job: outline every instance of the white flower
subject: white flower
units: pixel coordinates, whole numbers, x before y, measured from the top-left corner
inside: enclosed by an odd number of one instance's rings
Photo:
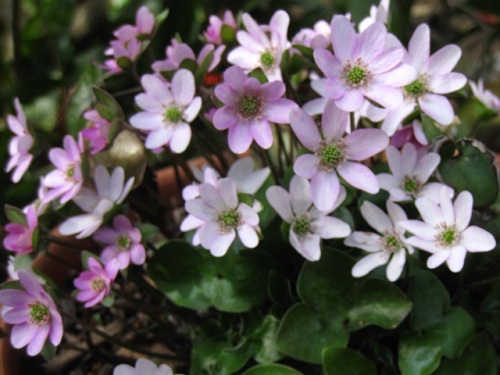
[[[114,205],[122,203],[130,191],[134,181],[133,177],[129,178],[125,183],[125,174],[123,168],[117,166],[111,175],[103,165],[96,166],[94,178],[96,191],[88,188],[82,188],[79,194],[73,199],[78,206],[88,214],[78,215],[70,218],[63,222],[60,228],[60,233],[67,236],[77,234],[76,238],[84,238],[93,234],[101,225],[103,221],[104,215],[112,209]]]
[[[469,81],[469,84],[475,97],[480,101],[487,107],[495,111],[500,112],[500,98],[498,97],[489,90],[484,88],[483,79],[479,79],[477,86],[473,81]]]
[[[235,239],[237,234],[244,246],[248,248],[255,248],[259,241],[258,232],[260,232],[258,215],[251,207],[244,203],[239,203],[235,182],[229,178],[224,178],[217,181],[215,185],[208,183],[201,184],[199,188],[200,198],[188,200],[185,205],[186,210],[189,214],[181,224],[181,231],[188,231],[197,229],[193,237],[193,245],[200,245],[204,248],[209,250],[213,256],[223,256]]]
[[[343,238],[350,234],[351,230],[349,225],[337,218],[335,218],[327,215],[334,211],[341,203],[345,199],[346,193],[345,189],[341,187],[338,197],[333,206],[329,211],[320,211],[313,204],[310,184],[308,180],[296,175],[292,179],[290,183],[290,193],[280,186],[272,186],[266,191],[266,196],[270,205],[274,208],[284,221],[290,224],[289,239],[291,245],[305,258],[310,261],[316,261],[320,259],[321,253],[320,243],[321,239]]]
[[[141,358],[136,361],[135,367],[130,366],[125,364],[118,365],[113,371],[113,375],[173,375],[172,369],[168,366],[164,364],[158,366],[153,362],[147,359]]]
[[[377,178],[380,184],[381,189],[389,191],[391,200],[398,202],[415,199],[427,195],[431,200],[438,196],[442,187],[446,188],[451,198],[453,195],[453,189],[442,184],[438,183],[426,183],[440,162],[440,158],[439,154],[432,152],[426,153],[426,149],[422,148],[418,151],[413,143],[406,143],[400,153],[394,146],[388,146],[386,150],[389,167],[393,174],[386,173],[378,174]]]
[[[373,203],[364,201],[361,207],[361,213],[366,222],[380,234],[357,231],[352,233],[344,242],[347,246],[356,247],[371,253],[358,261],[354,266],[351,273],[355,277],[361,277],[367,274],[372,270],[384,264],[388,264],[386,271],[386,275],[389,280],[393,282],[399,278],[403,269],[406,259],[406,251],[408,251],[411,255],[414,251],[413,247],[405,242],[404,234],[405,230],[398,225],[401,220],[407,220],[407,216],[402,208],[392,201],[388,200],[386,205],[389,216]]]
[[[463,268],[466,252],[483,252],[492,250],[496,245],[495,238],[488,232],[476,226],[469,226],[472,212],[473,198],[470,192],[464,191],[459,194],[453,203],[446,189],[441,189],[438,202],[434,202],[427,197],[423,197],[416,200],[415,204],[421,216],[424,221],[413,220],[403,221],[398,224],[415,235],[406,240],[412,245],[432,254],[427,261],[427,266],[432,269],[446,262],[451,272],[458,272]]]

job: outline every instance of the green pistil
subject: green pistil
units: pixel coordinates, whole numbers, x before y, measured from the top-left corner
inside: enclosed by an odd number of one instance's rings
[[[415,97],[419,97],[420,96],[426,92],[426,87],[425,83],[421,80],[418,79],[413,82],[405,87],[406,92],[411,95]]]
[[[66,172],[66,176],[69,178],[73,178],[75,173],[75,169],[74,166],[69,166],[71,167],[67,168]]]
[[[252,119],[258,117],[262,109],[262,101],[259,97],[251,95],[243,95],[238,102],[238,111],[241,117],[245,119]]]
[[[241,218],[239,213],[235,210],[231,210],[231,211],[222,212],[218,217],[218,221],[220,229],[224,231],[229,231],[227,230],[235,229],[240,223]]]
[[[96,278],[91,281],[91,288],[94,292],[98,292],[102,291],[105,287],[106,286],[105,281],[101,278]]]
[[[386,251],[393,252],[397,250],[401,247],[401,245],[397,237],[393,235],[388,235],[384,237],[385,245],[384,247]]]
[[[421,186],[421,184],[417,178],[415,177],[406,176],[403,183],[403,187],[405,191],[405,192],[412,196],[414,196],[419,190]]]
[[[299,237],[301,237],[305,235],[309,232],[310,232],[310,222],[311,221],[306,218],[299,218],[295,220],[293,224],[292,229]]]
[[[31,309],[30,314],[30,321],[35,324],[40,326],[48,324],[50,320],[50,313],[48,307],[38,302],[35,303],[31,305],[30,304]]]
[[[343,147],[342,140],[336,144],[328,143],[325,142],[323,147],[321,147],[316,151],[316,155],[319,159],[319,164],[323,169],[327,170],[331,170],[334,168],[338,167],[339,164],[345,160],[344,152]]]
[[[264,68],[268,68],[272,67],[275,61],[275,59],[271,53],[269,52],[263,52],[265,53],[261,54],[260,60]]]
[[[179,122],[182,118],[182,112],[179,108],[175,107],[170,107],[172,108],[167,109],[165,113],[165,118],[170,122],[175,123]]]
[[[448,228],[443,231],[440,236],[441,238],[442,243],[447,246],[450,246],[454,244],[454,243],[457,239],[457,235],[455,230],[451,228]]]
[[[120,237],[119,235],[116,241],[118,247],[122,250],[128,250],[130,246],[132,241],[131,240],[128,236],[122,235]]]
[[[367,77],[367,73],[365,69],[361,67],[356,65],[357,66],[352,67],[348,73],[347,74],[347,78],[350,82],[351,83],[355,85],[358,85],[364,81]]]

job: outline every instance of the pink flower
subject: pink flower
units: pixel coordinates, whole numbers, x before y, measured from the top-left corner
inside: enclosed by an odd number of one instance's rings
[[[125,183],[125,173],[122,167],[116,167],[111,175],[103,165],[98,165],[95,170],[94,179],[96,190],[91,189],[84,187],[74,199],[74,202],[87,214],[78,215],[70,218],[61,224],[60,229],[60,233],[67,236],[76,234],[78,238],[84,238],[90,236],[101,226],[105,214],[109,212],[116,204],[121,204],[133,187],[134,177],[129,178]]]
[[[401,148],[407,143],[411,143],[418,149],[430,145],[425,135],[421,122],[415,119],[411,124],[396,131],[391,138],[391,145],[397,148]]]
[[[60,203],[63,204],[69,201],[81,190],[83,179],[81,168],[81,158],[82,146],[75,141],[70,135],[66,135],[63,140],[64,144],[64,149],[60,148],[54,148],[49,151],[49,158],[52,163],[57,169],[49,173],[43,180],[44,186],[49,189],[44,196],[43,203],[49,202],[60,197]]]
[[[155,24],[155,19],[153,14],[149,10],[146,6],[141,6],[136,14],[136,22],[137,34],[140,36],[145,35],[143,36],[148,36],[152,34]]]
[[[5,231],[8,232],[7,236],[4,238],[3,243],[5,249],[16,252],[18,254],[26,254],[33,251],[33,236],[38,224],[38,218],[35,206],[31,205],[26,208],[26,225],[15,223],[10,223],[5,226]]]
[[[108,143],[108,137],[111,124],[108,120],[104,119],[96,110],[88,110],[84,112],[83,117],[91,123],[90,126],[82,130],[81,132],[83,139],[88,140],[91,147],[90,154],[94,155],[104,149]]]
[[[412,66],[417,72],[417,78],[404,86],[403,93],[405,98],[403,104],[398,108],[393,108],[388,114],[382,125],[382,129],[390,136],[394,133],[405,117],[412,113],[417,104],[423,112],[442,125],[450,125],[454,118],[454,111],[448,99],[443,95],[461,89],[467,82],[466,77],[462,74],[451,71],[460,59],[461,51],[457,45],[447,45],[430,56],[430,30],[428,25],[422,23],[416,29],[409,43],[408,52],[405,56],[404,61]]]
[[[175,39],[172,39],[171,45],[166,48],[166,59],[162,61],[157,61],[152,64],[152,68],[161,79],[162,77],[161,73],[179,69],[183,61],[187,59],[195,61],[198,65],[201,65],[210,53],[213,52],[213,58],[207,70],[209,72],[216,68],[219,64],[223,53],[225,49],[225,46],[220,46],[215,48],[213,44],[206,44],[200,51],[197,58],[189,45],[184,43],[179,42]]]
[[[227,58],[230,63],[239,67],[247,73],[257,68],[261,68],[269,81],[282,80],[282,76],[280,66],[283,53],[291,46],[287,39],[287,33],[290,19],[287,13],[282,10],[278,10],[271,18],[269,25],[258,25],[254,19],[247,13],[242,14],[242,21],[246,29],[237,32],[237,39],[240,45],[229,53]]]
[[[28,355],[33,356],[39,354],[48,338],[54,346],[58,346],[61,341],[63,333],[63,326],[61,317],[53,300],[40,284],[32,273],[26,270],[20,270],[18,273],[20,282],[25,290],[18,290],[8,289],[0,290],[0,302],[3,306],[1,312],[3,320],[7,323],[14,325],[11,332],[11,342],[13,347],[18,349],[27,345],[27,351]]]
[[[156,149],[163,146],[169,146],[173,153],[181,153],[188,147],[191,137],[191,129],[189,125],[197,116],[201,108],[201,97],[195,97],[195,85],[193,73],[185,69],[181,69],[173,75],[171,88],[159,78],[153,75],[143,75],[141,81],[146,93],[137,95],[135,99],[137,105],[145,110],[132,116],[130,122],[132,126],[147,133],[145,147],[149,149]]]
[[[427,267],[433,269],[446,262],[451,272],[459,272],[463,267],[467,252],[486,252],[494,249],[496,245],[495,238],[488,232],[476,226],[469,226],[472,213],[473,197],[468,191],[464,191],[459,194],[453,203],[446,189],[442,189],[436,203],[426,197],[418,198],[415,203],[423,221],[415,220],[400,221],[399,225],[414,235],[407,240],[408,243],[432,254],[427,261]]]
[[[322,239],[342,238],[348,236],[351,231],[349,225],[339,219],[327,215],[337,208],[346,197],[346,192],[344,188],[341,189],[336,201],[330,211],[321,211],[312,205],[311,191],[309,181],[305,179],[295,175],[290,182],[290,193],[280,186],[272,186],[267,190],[266,195],[268,202],[277,212],[283,220],[290,224],[289,235],[290,244],[305,258],[310,261],[316,261],[320,259],[321,253],[320,243]]]
[[[474,96],[480,101],[487,107],[495,111],[500,112],[500,98],[494,94],[489,90],[484,88],[484,84],[483,79],[479,79],[477,85],[474,81],[469,81],[469,84],[472,90]]]
[[[414,252],[413,247],[406,243],[404,235],[405,230],[398,226],[399,221],[407,220],[406,214],[402,208],[392,201],[388,200],[386,204],[388,215],[375,205],[368,201],[364,201],[361,207],[361,213],[366,222],[380,234],[364,231],[358,231],[354,232],[344,240],[345,245],[359,248],[370,253],[356,262],[352,270],[353,277],[360,277],[364,276],[374,269],[382,265],[387,264],[386,275],[391,282],[396,281],[401,275],[406,259],[406,251],[411,254]]]
[[[380,22],[386,24],[387,24],[389,16],[390,0],[381,0],[378,6],[371,5],[370,10],[370,15],[362,20],[359,24],[358,28],[361,33],[371,25],[376,22]]]
[[[221,32],[223,26],[228,26],[235,30],[237,29],[237,24],[233,14],[230,10],[226,10],[222,19],[212,14],[209,18],[209,25],[206,30],[203,34],[207,41],[210,43],[217,45],[223,44]]]
[[[117,215],[113,221],[113,228],[105,227],[96,232],[93,238],[98,241],[109,245],[103,249],[101,256],[102,260],[106,265],[112,261],[117,262],[119,270],[126,269],[131,260],[133,264],[139,265],[143,264],[146,258],[146,253],[144,247],[141,243],[141,234],[139,230],[133,226],[129,219],[123,215]]]
[[[131,366],[124,364],[119,365],[113,370],[113,375],[173,375],[172,369],[168,366],[164,364],[158,366],[151,361],[143,358],[139,358],[136,362],[135,368]]]
[[[228,130],[228,141],[231,151],[238,154],[246,152],[254,139],[260,147],[266,149],[270,148],[273,142],[273,136],[269,122],[284,123],[289,123],[290,111],[298,106],[292,101],[281,97],[285,94],[285,85],[280,81],[269,82],[261,85],[257,79],[246,76],[240,68],[235,66],[226,70],[224,74],[224,82],[215,88],[215,96],[224,103],[223,107],[218,109],[213,118],[214,126],[219,130]]]
[[[313,49],[320,48],[326,49],[330,43],[331,37],[331,29],[329,24],[325,20],[320,20],[314,24],[314,29],[308,28],[302,29],[293,37],[292,41],[292,45],[299,44]]]
[[[369,168],[358,162],[369,158],[385,149],[389,142],[388,138],[380,129],[362,129],[356,130],[344,137],[348,122],[348,114],[337,107],[331,100],[326,106],[321,123],[321,133],[313,120],[301,109],[293,111],[290,117],[290,122],[293,130],[297,137],[304,146],[313,153],[303,154],[296,159],[294,166],[294,172],[301,177],[311,180],[311,193],[314,204],[320,211],[331,211],[340,191],[340,183],[337,173],[354,187],[375,195],[379,190],[379,184],[374,174]]]
[[[388,146],[386,150],[389,167],[393,174],[386,173],[378,174],[377,177],[381,188],[389,192],[391,200],[396,201],[405,201],[415,199],[423,196],[427,196],[431,199],[435,199],[439,194],[444,185],[440,183],[426,183],[441,161],[439,154],[432,152],[426,152],[426,148],[421,148],[417,151],[416,147],[411,143],[406,143],[400,153],[394,146]],[[452,188],[446,186],[445,188],[452,198],[454,193]]]
[[[107,264],[105,268],[93,257],[89,257],[87,261],[88,270],[81,272],[79,276],[74,281],[74,285],[79,291],[75,298],[81,302],[85,302],[84,306],[87,308],[95,305],[101,302],[110,292],[112,283],[116,277],[118,270],[118,263],[114,262]]]
[[[251,207],[244,203],[239,202],[234,181],[229,178],[224,178],[217,181],[216,187],[209,183],[201,184],[199,190],[200,197],[186,202],[185,208],[189,215],[182,221],[180,230],[185,231],[196,229],[193,239],[193,245],[199,245],[208,250],[215,256],[223,256],[235,239],[237,234],[244,246],[248,248],[255,248],[259,241],[258,232],[260,232],[258,215]]]
[[[20,181],[22,177],[29,167],[32,161],[33,157],[29,152],[34,142],[34,140],[27,127],[26,117],[20,103],[18,98],[13,99],[17,114],[16,116],[8,115],[7,120],[8,128],[16,135],[10,139],[8,150],[10,155],[10,159],[7,163],[5,170],[7,172],[14,170],[12,177],[12,181],[16,183]]]
[[[338,107],[347,112],[355,111],[360,108],[367,98],[387,108],[396,108],[403,102],[403,96],[399,88],[412,82],[416,77],[416,72],[411,66],[401,63],[404,56],[404,48],[390,47],[386,28],[381,22],[376,22],[358,35],[350,21],[344,16],[335,16],[331,24],[332,32],[331,31],[334,55],[325,49],[315,49],[314,54],[315,60],[321,70],[326,76],[325,93],[327,97],[333,99]]]

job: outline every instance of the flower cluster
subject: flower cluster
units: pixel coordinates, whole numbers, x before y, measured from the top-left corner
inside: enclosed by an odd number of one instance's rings
[[[315,364],[330,353],[326,346],[313,355],[286,346],[299,335],[285,323],[300,314],[301,324],[319,317],[307,334],[322,336],[320,330],[345,335],[374,321],[386,330],[399,325],[373,299],[400,298],[409,306],[407,284],[445,263],[453,274],[465,270],[467,253],[491,252],[496,247],[494,214],[499,190],[497,170],[482,143],[460,138],[468,129],[456,132],[455,107],[471,98],[470,92],[454,98],[448,95],[466,86],[466,76],[454,71],[462,52],[458,45],[446,45],[431,53],[431,27],[420,24],[406,47],[388,28],[390,1],[383,0],[356,26],[348,15],[335,15],[289,37],[290,16],[283,10],[276,11],[265,25],[246,13],[237,18],[228,10],[222,18],[212,15],[198,51],[178,37],[169,40],[162,58],[152,50],[136,64],[155,33],[155,16],[144,6],[137,11],[135,25],[125,25],[116,30],[102,70],[107,79],[117,73],[129,74],[136,86],[116,93],[104,81],[96,85],[94,105],[81,111],[86,127],[62,136],[62,147],[52,147],[56,140],[36,143],[18,98],[14,102],[17,116],[9,115],[6,122],[14,135],[9,144],[6,172],[13,171],[12,182],[19,183],[37,154],[44,152],[51,164],[48,168],[30,167],[40,181],[37,198],[22,209],[6,205],[4,248],[16,255],[8,270],[20,280],[0,291],[3,320],[12,325],[11,342],[15,348],[27,346],[28,355],[38,355],[47,341],[56,346],[61,343],[63,327],[57,301],[25,263],[51,249],[51,241],[63,246],[78,240],[72,251],[82,251],[82,270],[73,280],[74,291],[62,288],[56,296],[75,299],[88,309],[87,316],[112,304],[115,298],[128,302],[115,305],[112,315],[126,304],[151,321],[149,325],[133,319],[133,334],[126,334],[130,320],[126,313],[118,336],[144,335],[152,343],[166,337],[167,353],[179,354],[179,358],[220,349],[220,353],[191,366],[207,367],[191,373],[239,373],[248,361],[269,362],[286,355]],[[172,375],[172,368],[139,358],[134,367],[125,364],[115,367],[113,375],[139,374]],[[500,114],[500,100],[480,82],[470,82],[472,94],[488,108],[485,119]],[[244,348],[241,367],[222,372],[218,362]],[[110,317],[100,313],[99,319],[76,321],[106,339],[113,338],[96,327]],[[469,262],[476,272],[497,270],[485,266],[493,252]],[[326,269],[332,272],[316,285],[308,285],[307,278]],[[231,325],[231,337],[201,337]],[[340,305],[332,323],[320,309]],[[273,322],[264,328],[249,320],[266,315]],[[217,315],[218,311],[248,314],[240,320]],[[273,346],[281,351],[264,355],[252,351]],[[379,278],[379,271],[384,279],[366,283],[351,278]],[[335,292],[320,290],[321,301],[312,289],[331,287]],[[161,181],[166,174],[176,178],[170,185]],[[54,238],[51,228],[56,226],[62,238]],[[331,343],[329,336],[311,349]],[[188,161],[193,155],[202,155],[203,161]],[[165,185],[176,186],[173,192],[162,191]],[[336,255],[340,264],[325,264]],[[368,308],[378,309],[376,314],[367,314]],[[288,290],[293,282],[298,293]],[[262,272],[254,280],[251,272]]]

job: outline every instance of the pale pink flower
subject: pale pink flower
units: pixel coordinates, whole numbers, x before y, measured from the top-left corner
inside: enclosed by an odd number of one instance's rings
[[[133,187],[134,177],[129,178],[125,183],[125,173],[122,167],[116,167],[111,175],[104,166],[98,165],[95,170],[94,176],[95,190],[84,187],[80,192],[73,200],[86,214],[79,215],[70,218],[61,224],[60,229],[60,233],[67,236],[76,234],[78,238],[84,238],[90,236],[101,226],[105,214],[111,210],[117,204],[121,204]]]
[[[207,70],[209,72],[216,68],[219,64],[223,53],[225,49],[225,46],[220,46],[216,48],[213,44],[206,44],[200,51],[197,58],[194,52],[188,44],[179,42],[175,39],[172,38],[171,45],[166,47],[166,59],[161,61],[157,61],[152,64],[152,68],[160,78],[162,77],[161,73],[179,69],[183,61],[188,60],[195,61],[200,66],[212,51],[213,53],[213,57]]]
[[[173,370],[168,366],[164,364],[158,366],[153,362],[147,359],[141,358],[137,359],[135,367],[130,366],[125,364],[118,365],[113,371],[113,375],[173,375]]]
[[[379,23],[387,24],[389,16],[390,0],[381,0],[378,6],[371,5],[370,10],[370,15],[361,21],[358,26],[359,31],[362,32],[368,28],[368,27],[376,22],[381,22]]]
[[[53,165],[57,168],[45,176],[43,180],[44,187],[48,189],[42,200],[44,204],[60,197],[60,203],[63,204],[72,199],[81,189],[83,181],[81,166],[81,153],[84,151],[82,145],[76,142],[72,136],[66,135],[63,141],[64,148],[54,148],[49,151],[49,158]]]
[[[402,208],[392,201],[388,200],[386,204],[388,215],[374,204],[365,200],[361,206],[361,213],[366,222],[380,234],[364,231],[354,231],[344,242],[345,245],[358,248],[370,253],[356,262],[352,270],[353,277],[360,277],[364,276],[374,269],[382,265],[387,264],[386,275],[389,280],[393,282],[399,278],[402,272],[406,259],[406,252],[413,254],[414,250],[412,246],[406,243],[404,235],[405,230],[397,224],[401,221],[407,220],[406,214]]]
[[[7,116],[7,123],[10,130],[15,134],[9,142],[8,151],[10,156],[5,169],[6,172],[14,171],[11,178],[12,182],[16,183],[20,181],[22,177],[29,167],[33,159],[33,155],[29,153],[29,151],[33,145],[34,140],[27,127],[26,117],[20,103],[18,98],[14,98],[14,105],[16,109],[16,116],[10,115]]]
[[[406,143],[400,153],[394,146],[388,146],[386,150],[388,163],[390,169],[392,173],[386,173],[378,174],[377,177],[381,188],[389,192],[391,200],[396,201],[403,201],[412,200],[423,196],[427,196],[431,199],[435,199],[439,194],[444,185],[440,183],[429,183],[427,182],[440,163],[441,158],[438,153],[431,152],[427,152],[426,148],[421,148],[417,150],[413,143]],[[445,188],[452,198],[454,193],[452,188],[446,186]]]
[[[120,270],[126,269],[131,261],[134,265],[140,265],[144,263],[146,258],[146,253],[144,247],[141,243],[142,236],[139,230],[133,226],[129,219],[123,215],[118,215],[113,220],[113,228],[106,227],[100,229],[93,235],[94,240],[101,242],[107,245],[103,250],[101,254],[101,259],[106,265],[112,262],[116,262]]]
[[[38,224],[38,216],[34,205],[29,205],[26,210],[26,225],[18,223],[8,223],[4,228],[7,233],[3,241],[3,245],[5,249],[12,251],[18,254],[27,254],[33,252],[33,236]]]
[[[315,23],[313,28],[306,28],[302,29],[293,37],[292,41],[292,45],[302,45],[308,47],[312,49],[321,48],[326,49],[330,43],[331,37],[331,29],[329,23],[323,20],[320,20]]]
[[[417,71],[417,78],[405,86],[403,92],[405,98],[403,104],[397,108],[393,108],[387,115],[382,125],[382,129],[390,136],[394,133],[405,117],[412,113],[418,104],[421,111],[442,125],[450,125],[454,118],[454,110],[448,99],[443,95],[461,89],[468,81],[463,74],[452,72],[461,55],[461,49],[455,45],[447,45],[430,56],[430,29],[428,25],[422,23],[416,29],[409,43],[408,52],[403,60]]]
[[[477,85],[474,81],[469,81],[469,84],[472,90],[474,96],[480,101],[487,107],[495,111],[500,112],[500,98],[494,94],[489,90],[484,88],[484,84],[483,79],[479,79]]]
[[[132,126],[147,133],[145,147],[149,149],[156,149],[167,145],[175,153],[182,153],[189,145],[191,138],[191,129],[189,125],[197,116],[201,108],[201,97],[195,97],[195,87],[194,76],[189,70],[181,69],[173,75],[171,87],[159,78],[153,75],[144,75],[140,81],[146,92],[136,96],[135,103],[145,111],[132,115],[130,122]]]
[[[261,68],[269,81],[282,80],[282,76],[280,66],[283,53],[291,46],[287,39],[287,33],[290,19],[287,13],[282,10],[278,10],[271,18],[269,25],[258,25],[254,19],[247,13],[242,14],[242,21],[246,30],[242,30],[238,31],[236,36],[240,46],[231,51],[228,55],[228,62],[241,68],[247,73],[257,68]]]
[[[401,148],[407,143],[411,143],[418,149],[430,145],[424,133],[422,123],[416,119],[412,123],[396,131],[391,138],[391,145],[397,148]]]
[[[236,189],[236,185],[232,179],[224,178],[217,181],[216,186],[209,183],[200,184],[199,191],[201,197],[186,201],[185,208],[189,215],[183,220],[180,230],[185,231],[196,229],[193,239],[193,245],[200,245],[204,248],[210,250],[211,254],[218,257],[225,254],[235,239],[237,235],[246,248],[255,248],[259,241],[258,232],[260,232],[258,215],[251,207],[244,203],[239,202]]]
[[[494,249],[496,245],[495,238],[488,232],[476,226],[469,226],[473,205],[473,197],[468,191],[464,191],[459,194],[453,203],[446,189],[442,189],[436,203],[427,197],[422,197],[416,200],[415,204],[423,221],[415,220],[400,221],[399,225],[414,235],[407,239],[407,243],[432,254],[427,260],[427,267],[433,269],[446,262],[451,272],[459,272],[463,267],[467,252],[486,252]]]
[[[88,257],[87,262],[87,270],[81,272],[79,276],[74,281],[74,286],[79,290],[76,296],[76,299],[81,302],[85,302],[84,306],[87,308],[95,305],[103,301],[103,300],[110,292],[112,283],[116,277],[118,270],[118,263],[114,262],[108,263],[104,268],[94,257]]]
[[[246,152],[254,139],[260,147],[266,149],[270,148],[273,142],[273,136],[269,122],[284,123],[289,123],[289,117],[291,110],[297,107],[296,103],[288,99],[283,98],[286,89],[282,81],[269,82],[261,85],[257,79],[249,77],[238,67],[234,66],[224,71],[224,82],[215,88],[215,95],[223,102],[224,106],[216,111],[213,118],[214,126],[219,130],[228,130],[228,143],[231,151],[238,154]]]
[[[54,302],[50,296],[43,288],[33,274],[27,270],[21,270],[18,272],[19,280],[25,290],[4,289],[0,291],[0,302],[3,306],[1,313],[4,322],[14,325],[10,335],[12,346],[17,349],[27,346],[27,352],[29,356],[34,356],[40,353],[47,339],[55,346],[59,345],[61,341],[63,333],[63,325],[61,317]]]
[[[145,6],[141,6],[138,10],[136,14],[136,22],[137,34],[140,36],[150,36],[153,32],[155,24],[155,20],[154,16],[149,9]]]
[[[293,130],[299,140],[311,153],[304,154],[298,157],[294,164],[294,171],[297,175],[311,180],[311,189],[312,199],[317,209],[330,212],[340,192],[340,182],[337,173],[354,187],[375,195],[379,190],[379,184],[376,177],[370,169],[359,162],[367,159],[384,150],[389,142],[388,138],[380,129],[358,129],[344,136],[349,120],[349,115],[337,107],[331,100],[327,105],[321,121],[321,132],[313,120],[301,109],[293,111],[290,117],[290,122]]]
[[[271,186],[266,192],[266,196],[269,203],[286,223],[290,223],[289,236],[289,242],[303,257],[310,261],[316,261],[320,259],[321,253],[321,249],[320,244],[322,239],[342,238],[348,236],[351,231],[349,225],[337,218],[327,215],[333,211],[342,203],[346,196],[346,190],[342,187],[338,196],[331,210],[327,211],[320,211],[313,205],[309,181],[296,175],[290,181],[290,193],[280,186]]]
[[[91,148],[90,154],[94,155],[104,149],[108,143],[108,137],[111,125],[109,121],[105,119],[99,114],[97,110],[88,110],[84,112],[83,117],[90,122],[90,126],[82,130],[81,132],[83,139],[88,140]]]
[[[351,22],[344,16],[334,16],[331,26],[332,30],[331,35],[334,54],[325,49],[315,49],[314,54],[315,62],[326,76],[325,93],[327,97],[333,99],[338,107],[345,111],[350,112],[358,110],[367,99],[372,101],[386,108],[396,108],[403,102],[403,96],[399,88],[412,82],[416,77],[416,72],[411,66],[402,63],[405,52],[403,48],[393,46],[388,41],[388,34],[385,26],[379,22],[374,23],[361,33],[357,34]]]
[[[233,14],[230,10],[226,10],[222,19],[212,14],[209,18],[209,25],[206,30],[203,34],[208,43],[211,43],[217,45],[223,44],[221,32],[223,26],[228,26],[236,31],[238,27],[235,19]]]

